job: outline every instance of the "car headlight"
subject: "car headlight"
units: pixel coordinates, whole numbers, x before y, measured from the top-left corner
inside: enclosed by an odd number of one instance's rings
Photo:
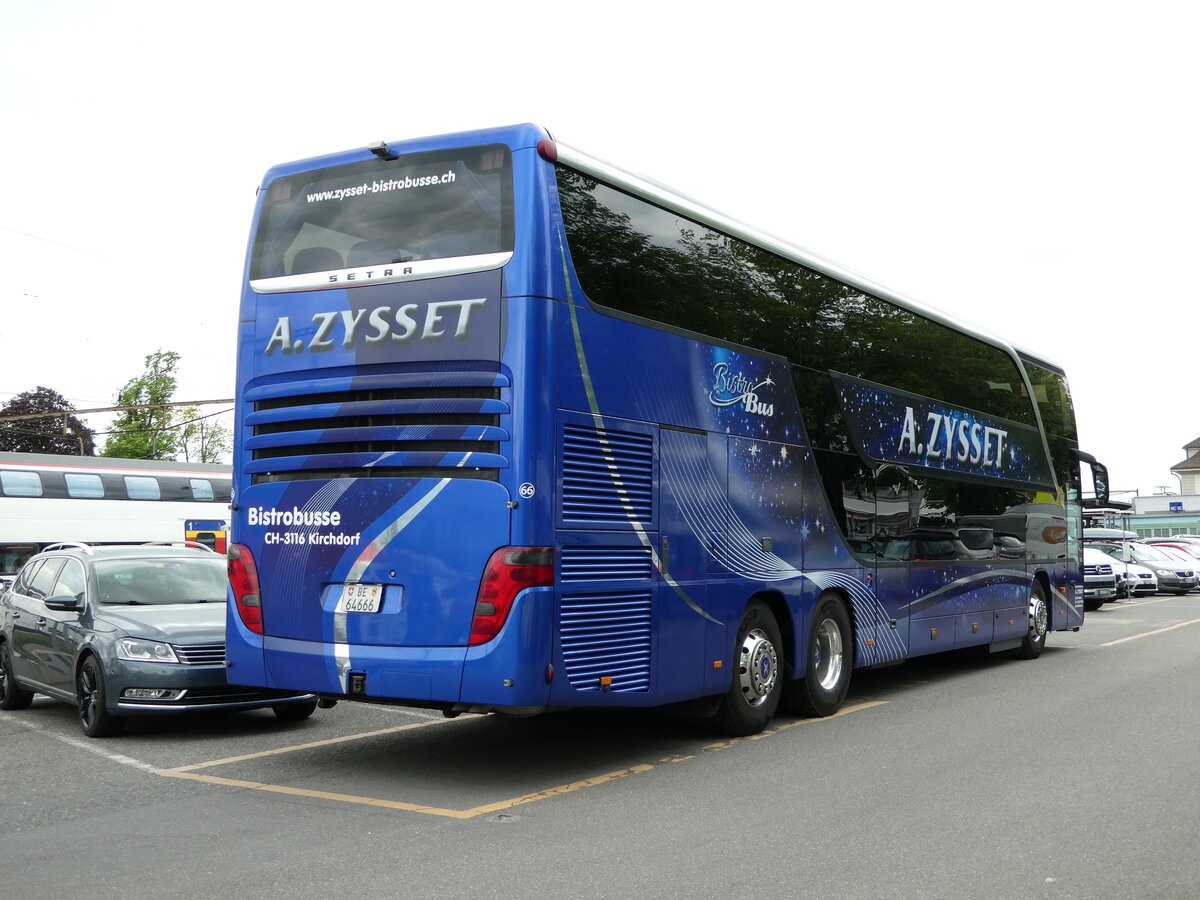
[[[126,660],[144,662],[179,663],[179,661],[171,645],[166,643],[134,638],[122,638],[117,643],[119,658]]]

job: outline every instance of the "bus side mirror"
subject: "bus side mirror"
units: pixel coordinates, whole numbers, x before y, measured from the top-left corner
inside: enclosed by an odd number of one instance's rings
[[[1090,464],[1095,492],[1098,505],[1103,506],[1108,505],[1110,501],[1109,492],[1109,477],[1107,469],[1104,465],[1098,462],[1091,462]]]

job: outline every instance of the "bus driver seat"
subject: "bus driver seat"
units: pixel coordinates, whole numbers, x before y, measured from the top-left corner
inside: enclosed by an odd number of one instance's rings
[[[398,253],[389,242],[375,240],[364,240],[352,246],[348,252],[346,266],[352,268],[390,263],[397,261]]]

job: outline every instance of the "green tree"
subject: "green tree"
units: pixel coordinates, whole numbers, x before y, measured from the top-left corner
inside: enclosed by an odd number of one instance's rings
[[[213,417],[217,414],[201,416],[198,406],[180,407],[177,416],[177,424],[180,429],[180,444],[183,462],[220,463],[225,461],[232,448],[232,435],[228,427]]]
[[[0,409],[0,451],[91,456],[95,455],[94,431],[84,425],[80,419],[68,414],[76,409],[61,394],[44,386],[17,395]],[[5,417],[60,412],[65,414],[12,421]]]
[[[103,450],[102,456],[136,459],[174,460],[180,448],[180,431],[175,427],[175,416],[171,407],[163,405],[171,402],[176,386],[175,372],[180,356],[177,352],[159,350],[145,357],[145,370],[142,375],[132,378],[117,395],[116,405],[126,408],[113,423],[112,430]]]

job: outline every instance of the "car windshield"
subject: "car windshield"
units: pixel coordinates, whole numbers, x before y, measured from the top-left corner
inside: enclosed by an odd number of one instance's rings
[[[226,559],[213,553],[211,558],[206,557],[129,559],[100,560],[94,563],[100,604],[115,605],[186,604],[225,601],[227,585]]]
[[[1156,548],[1153,549],[1148,546],[1141,547],[1137,546],[1131,546],[1130,550],[1134,560],[1140,563],[1145,562],[1171,562],[1170,558]]]
[[[1173,544],[1155,544],[1153,549],[1161,551],[1170,557],[1177,557],[1181,559],[1193,560],[1200,555],[1200,554],[1188,547],[1183,545],[1177,546]]]
[[[1192,559],[1184,552],[1175,548],[1167,546],[1156,545],[1155,548],[1158,553],[1162,554],[1172,561],[1177,562],[1192,562]]]

